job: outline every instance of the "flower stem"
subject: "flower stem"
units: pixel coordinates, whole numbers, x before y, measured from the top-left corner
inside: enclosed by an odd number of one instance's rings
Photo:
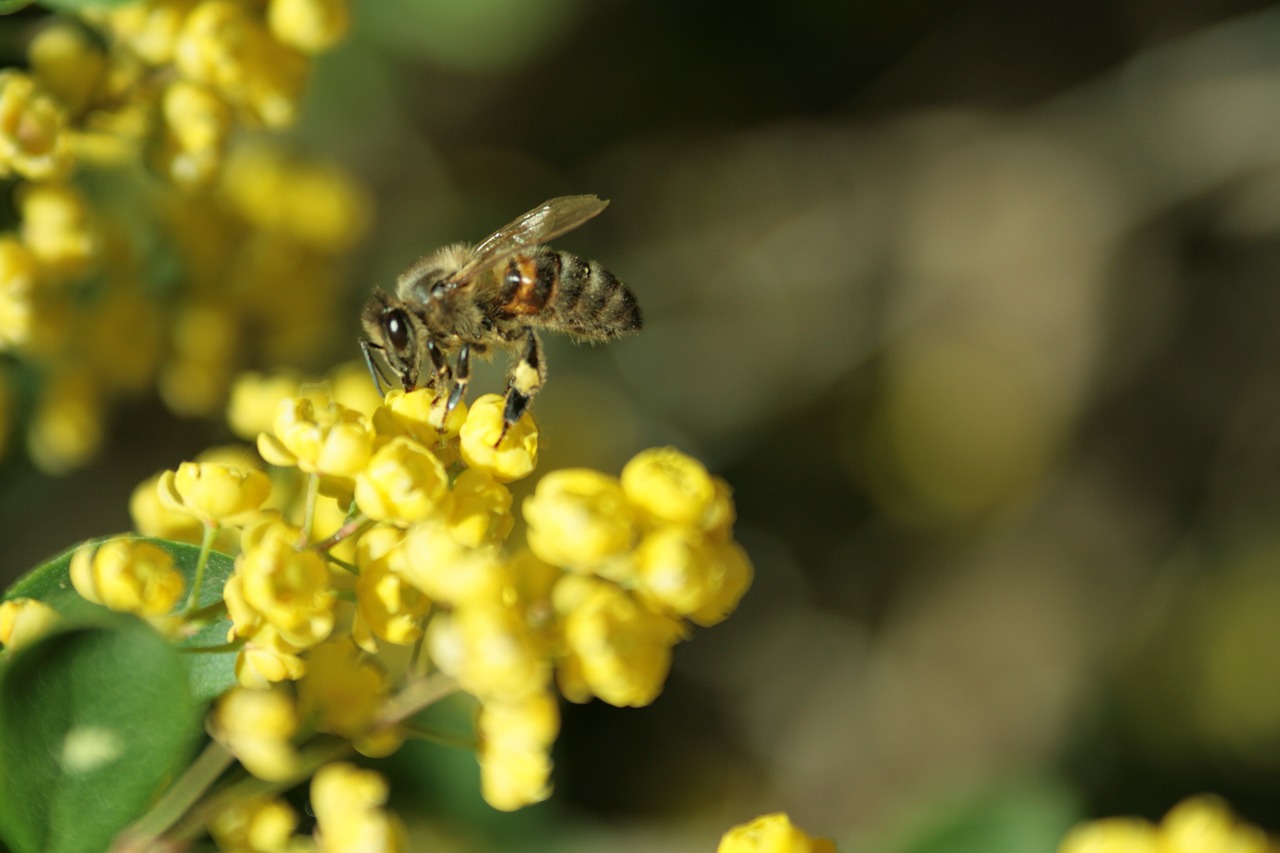
[[[200,755],[187,770],[165,793],[145,815],[121,833],[112,847],[113,853],[130,853],[155,849],[154,845],[158,838],[179,820],[182,816],[208,789],[233,761],[233,755],[221,744],[215,741],[209,743]]]
[[[371,523],[371,519],[362,514],[358,514],[347,522],[330,536],[323,540],[310,546],[316,551],[328,551],[348,537],[360,532]]]
[[[319,490],[320,480],[319,475],[315,473],[308,474],[306,498],[301,540],[298,546],[299,550],[306,548],[310,540],[314,523],[315,513]]]
[[[204,525],[201,547],[194,574],[191,591],[184,609],[184,616],[191,617],[197,610],[205,570],[214,539],[218,531],[218,527],[215,523],[207,522]]]

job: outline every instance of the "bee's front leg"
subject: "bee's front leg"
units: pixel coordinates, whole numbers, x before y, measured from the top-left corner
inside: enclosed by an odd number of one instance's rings
[[[524,331],[524,348],[519,359],[513,366],[508,376],[508,384],[505,401],[503,427],[495,446],[501,442],[510,426],[517,422],[523,414],[534,397],[544,384],[546,376],[546,371],[540,339],[532,328],[526,327]]]
[[[436,392],[428,422],[436,429],[443,431],[448,414],[452,407],[447,404],[453,393],[453,372],[444,353],[434,341],[428,339],[426,349],[431,361],[433,373],[429,387],[433,388]]]
[[[463,343],[459,351],[453,378],[453,384],[447,399],[446,416],[454,410],[459,402],[465,396],[465,391],[470,379],[470,362],[471,346]]]

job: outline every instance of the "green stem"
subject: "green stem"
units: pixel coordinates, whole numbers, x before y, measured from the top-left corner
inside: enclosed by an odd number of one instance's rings
[[[244,647],[244,640],[241,639],[222,644],[207,646],[179,646],[174,649],[180,654],[217,654],[233,652],[237,652]]]
[[[143,817],[122,832],[112,847],[113,853],[127,853],[157,849],[154,845],[161,835],[181,819],[183,815],[208,789],[233,761],[233,755],[221,744],[215,741],[209,743],[197,759]]]
[[[205,623],[215,621],[226,614],[227,608],[225,600],[221,598],[203,607],[197,608],[186,614],[186,620],[189,622],[201,622]]]
[[[191,591],[184,609],[184,616],[190,618],[197,610],[205,570],[214,539],[218,531],[217,523],[206,522],[204,526],[200,552],[195,570]]]
[[[360,532],[368,526],[372,524],[372,520],[362,514],[358,514],[346,523],[326,539],[312,545],[313,549],[324,552],[331,549],[345,539]]]
[[[414,714],[457,691],[459,687],[454,679],[446,676],[439,675],[411,681],[397,694],[388,701],[374,723],[374,729],[395,725],[410,717]]]
[[[299,549],[305,548],[309,544],[313,527],[320,482],[319,474],[311,473],[308,477],[306,498],[301,540],[298,546]]]

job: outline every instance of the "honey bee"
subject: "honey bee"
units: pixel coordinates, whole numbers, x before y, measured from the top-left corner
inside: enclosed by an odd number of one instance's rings
[[[362,352],[379,388],[390,383],[370,352],[376,350],[407,391],[422,386],[436,389],[444,403],[437,427],[463,397],[470,379],[472,355],[487,357],[496,348],[519,351],[507,375],[502,434],[520,418],[547,379],[539,329],[562,332],[579,341],[603,342],[641,330],[641,312],[629,288],[597,263],[542,245],[596,217],[609,203],[590,194],[554,198],[526,213],[474,246],[449,245],[421,258],[398,276],[394,295],[376,289],[362,314]]]

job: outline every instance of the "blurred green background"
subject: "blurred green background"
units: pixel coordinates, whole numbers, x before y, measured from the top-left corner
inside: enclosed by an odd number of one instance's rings
[[[598,349],[549,340],[550,383],[535,407],[544,435],[542,470],[582,464],[614,471],[639,448],[670,442],[698,456],[736,487],[739,537],[756,562],[757,582],[734,617],[679,647],[668,690],[651,709],[567,708],[552,802],[507,818],[479,806],[466,753],[426,750],[401,757],[397,773],[447,766],[421,796],[397,803],[408,816],[431,817],[444,849],[709,850],[727,826],[776,808],[849,850],[1050,850],[1071,821],[1097,813],[1160,815],[1184,795],[1213,790],[1253,821],[1280,830],[1280,169],[1280,10],[1245,0],[1019,2],[1015,0],[694,4],[663,0],[380,0],[358,4],[353,38],[320,61],[294,141],[300,150],[336,158],[369,187],[377,219],[347,282],[345,326],[310,370],[357,357],[358,307],[419,255],[446,242],[477,239],[550,196],[586,192],[612,199],[607,213],[556,245],[598,259],[631,285],[647,315],[643,335]],[[88,470],[50,480],[13,452],[0,471],[0,566],[8,577],[85,537],[128,528],[128,493],[143,478],[230,437],[224,425],[178,419],[147,399],[114,411],[107,452]],[[478,374],[473,393],[501,388],[501,362]]]

